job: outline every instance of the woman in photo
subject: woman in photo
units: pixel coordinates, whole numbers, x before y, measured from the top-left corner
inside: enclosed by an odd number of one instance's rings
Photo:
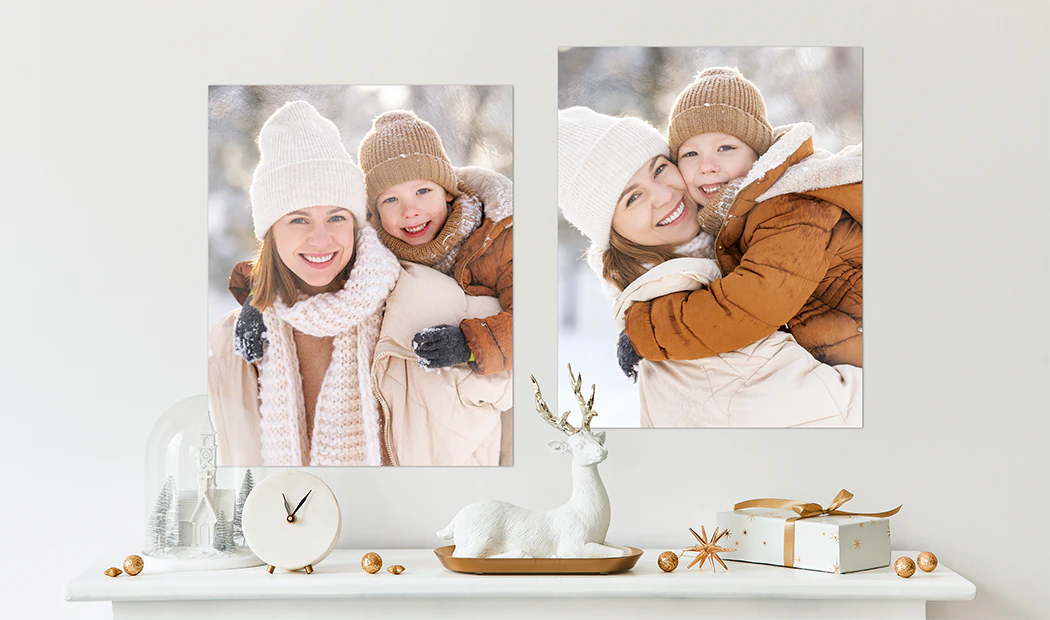
[[[588,261],[615,300],[616,315],[621,325],[637,306],[668,294],[681,295],[718,288],[723,282],[715,236],[720,230],[704,230],[705,210],[727,199],[731,190],[720,185],[702,210],[681,173],[672,162],[667,141],[650,125],[641,119],[608,117],[581,106],[559,111],[559,204],[566,219],[591,240]],[[625,375],[638,377],[642,427],[703,426],[854,426],[860,424],[861,370],[853,365],[826,366],[817,360],[789,334],[773,328],[771,332],[729,350],[650,361],[640,359],[627,337],[622,335],[618,352]],[[660,337],[684,345],[690,342],[693,325],[664,321],[654,327]],[[719,338],[733,327],[726,322],[714,319],[705,327]],[[739,173],[745,174],[757,161],[744,156]]]
[[[380,411],[370,380],[371,363],[381,327],[384,305],[401,271],[397,260],[368,223],[362,174],[343,146],[337,128],[304,100],[286,103],[265,122],[258,136],[260,159],[251,181],[250,196],[255,234],[260,243],[249,276],[251,294],[242,308],[229,313],[209,331],[209,392],[224,463],[274,466],[381,465]]]

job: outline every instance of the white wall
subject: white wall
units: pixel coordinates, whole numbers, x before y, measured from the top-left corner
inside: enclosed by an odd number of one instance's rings
[[[556,46],[630,43],[660,45],[860,45],[865,47],[866,229],[866,428],[860,431],[610,431],[611,456],[602,469],[613,503],[612,541],[674,550],[689,542],[687,527],[714,523],[715,513],[746,497],[783,496],[826,502],[843,486],[857,495],[850,508],[874,510],[905,504],[894,522],[894,546],[929,549],[979,586],[975,602],[930,605],[933,618],[1047,617],[1048,409],[1050,270],[1048,187],[1048,5],[1040,3],[708,3],[684,2],[433,3],[308,4],[288,3],[4,5],[0,14],[0,205],[3,480],[0,509],[5,538],[0,593],[8,617],[106,617],[108,606],[62,602],[62,585],[100,557],[119,563],[141,540],[144,444],[152,422],[170,403],[205,390],[206,270],[206,96],[209,83],[510,83],[516,88],[517,393],[517,465],[509,470],[322,470],[346,509],[342,547],[434,546],[434,535],[460,506],[476,498],[499,497],[537,507],[559,503],[569,490],[565,459],[542,448],[551,431],[533,416],[529,372],[554,389],[556,340]]]

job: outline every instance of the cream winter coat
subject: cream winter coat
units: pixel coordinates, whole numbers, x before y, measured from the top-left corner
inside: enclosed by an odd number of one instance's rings
[[[862,369],[849,365],[828,366],[819,362],[786,332],[776,332],[740,349],[695,360],[641,361],[638,370],[642,427],[728,427],[861,426],[862,396]],[[618,325],[623,328],[625,311],[635,302],[646,301],[672,292],[700,290],[721,276],[717,262],[708,259],[680,258],[662,263],[631,284],[616,300],[615,314]]]
[[[425,370],[419,367],[411,345],[412,336],[426,328],[444,324],[457,325],[464,319],[488,317],[500,311],[500,302],[494,297],[468,296],[455,280],[431,268],[402,260],[402,270],[395,288],[387,299],[386,311],[371,370],[373,387],[381,407],[384,453],[389,465],[499,465],[502,415],[513,407],[512,373],[507,371],[482,375],[463,365],[436,370]]]

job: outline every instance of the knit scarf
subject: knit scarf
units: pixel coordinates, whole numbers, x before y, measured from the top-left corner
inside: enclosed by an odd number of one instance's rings
[[[698,216],[702,231],[716,238],[721,230],[728,212],[734,201],[739,191],[744,186],[745,177],[739,177],[726,183],[712,198],[706,207],[701,207]]]
[[[480,225],[483,215],[482,203],[475,192],[460,180],[457,184],[459,196],[454,199],[450,212],[443,227],[432,241],[419,246],[413,246],[391,235],[383,228],[378,214],[373,213],[372,222],[381,240],[399,259],[431,267],[447,275],[451,275],[457,254],[463,242]]]
[[[400,273],[399,262],[380,242],[374,230],[364,225],[358,231],[355,263],[343,288],[337,292],[302,296],[290,307],[279,299],[263,313],[268,342],[259,367],[259,389],[263,458],[267,466],[336,466],[381,464],[380,430],[378,405],[371,389],[370,370],[373,352],[379,337],[384,304]],[[308,442],[305,406],[293,329],[315,337],[333,337],[332,358],[323,380],[315,407],[312,434]]]

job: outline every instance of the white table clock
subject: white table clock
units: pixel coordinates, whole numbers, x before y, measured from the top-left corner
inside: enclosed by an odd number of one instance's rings
[[[290,471],[266,477],[252,489],[244,504],[242,516],[242,525],[245,541],[257,557],[268,564],[268,572],[273,573],[275,567],[291,570],[305,570],[308,574],[313,572],[313,567],[327,557],[337,543],[341,529],[341,513],[335,495],[325,483],[314,475],[300,471]]]

